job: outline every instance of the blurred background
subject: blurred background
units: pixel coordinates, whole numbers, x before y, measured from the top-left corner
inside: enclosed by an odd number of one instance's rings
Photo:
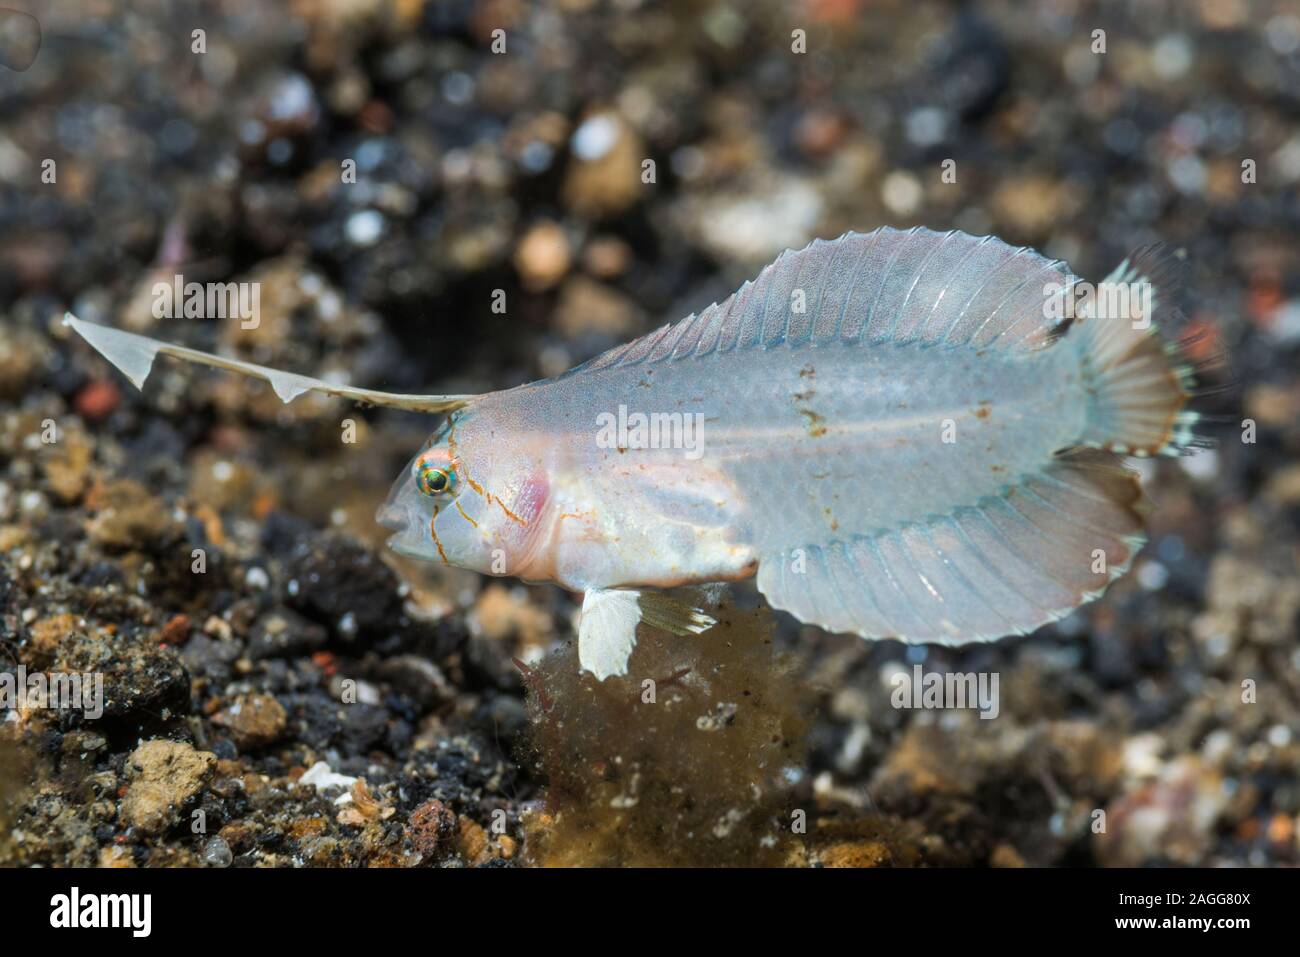
[[[222,865],[733,863],[958,865],[1295,864],[1300,857],[1300,572],[1300,9],[1287,0],[1080,2],[489,0],[291,0],[283,2],[0,1],[0,640],[0,667],[104,672],[106,716],[13,711],[0,730],[0,859],[9,864]],[[141,395],[58,324],[63,313],[308,374],[394,391],[487,391],[550,375],[725,296],[786,248],[883,225],[955,228],[1032,246],[1098,281],[1131,249],[1159,239],[1188,252],[1182,334],[1221,342],[1231,368],[1199,401],[1213,449],[1142,467],[1156,509],[1148,549],[1105,598],[1033,637],[953,652],[831,636],[746,610],[728,647],[735,687],[703,679],[717,647],[647,646],[633,668],[682,676],[671,700],[688,721],[669,730],[629,704],[636,694],[576,677],[569,594],[400,562],[384,552],[372,512],[436,420],[306,396],[285,407],[262,385],[166,363]],[[913,665],[1001,673],[1000,717],[892,709],[889,676]],[[258,282],[262,320],[156,318],[156,282]],[[790,814],[804,810],[808,833],[790,834]]]

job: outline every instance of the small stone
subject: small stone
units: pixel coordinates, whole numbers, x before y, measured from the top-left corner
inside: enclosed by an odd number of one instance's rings
[[[50,345],[32,329],[12,329],[7,318],[6,323],[0,334],[0,397],[7,399],[16,399],[24,395],[30,383],[40,375],[50,351]]]
[[[995,214],[1001,222],[1007,223],[1017,235],[1042,236],[1064,216],[1073,211],[1071,198],[1063,183],[1055,178],[1044,175],[1028,175],[1020,177],[1008,177],[993,193],[990,202]]]
[[[266,694],[254,693],[239,697],[227,708],[211,717],[213,723],[230,729],[237,745],[241,751],[257,749],[273,742],[284,732],[287,718],[285,710],[273,696]]]
[[[149,834],[158,834],[177,823],[181,809],[201,791],[216,762],[215,754],[197,751],[192,745],[156,738],[141,745],[127,759],[126,772],[131,781],[121,805],[121,815],[125,823]]]
[[[639,310],[633,301],[616,290],[583,276],[574,275],[563,284],[555,313],[557,329],[565,338],[573,339],[588,333],[599,333],[611,338],[623,337],[632,333],[639,326]]]
[[[42,660],[53,660],[61,643],[77,630],[77,617],[66,613],[40,619],[31,625],[30,636],[32,648]]]
[[[475,822],[462,815],[459,820],[459,827],[456,844],[458,853],[469,863],[476,864],[486,860],[489,855],[489,844],[486,833],[482,827]]]
[[[583,266],[595,277],[605,280],[617,278],[625,273],[633,260],[633,252],[626,242],[613,235],[592,239],[585,248],[582,255]]]
[[[448,682],[442,671],[431,660],[415,655],[400,655],[382,660],[377,671],[378,677],[392,685],[396,691],[411,698],[427,709],[455,698],[455,690]]]
[[[299,592],[292,597],[292,604],[312,618],[339,622],[350,612],[360,638],[391,623],[400,615],[402,602],[398,594],[397,575],[372,551],[344,535],[328,534],[315,540],[295,556],[288,575],[300,582]]]
[[[563,229],[553,221],[543,220],[532,226],[521,240],[517,248],[514,261],[525,287],[533,291],[542,291],[552,287],[564,277],[571,265],[571,255],[568,240]]]
[[[355,638],[358,630],[356,614],[348,610],[339,620],[336,626],[337,633],[344,639],[349,641]]]
[[[102,868],[135,868],[135,863],[129,848],[121,846],[109,846],[100,849],[98,855],[98,866]]]
[[[909,216],[916,212],[924,198],[924,190],[919,180],[909,171],[897,170],[888,174],[882,182],[881,191],[882,202],[893,212],[901,216]]]
[[[751,190],[709,197],[695,206],[691,216],[691,227],[701,243],[715,255],[753,266],[765,264],[784,250],[801,248],[813,238],[825,209],[825,199],[812,180],[794,176],[762,177]]]
[[[645,148],[636,132],[616,113],[599,113],[588,118],[575,130],[570,144],[574,160],[569,165],[563,193],[567,205],[580,215],[591,218],[617,213],[630,207],[643,193],[641,164],[645,156]]]
[[[81,430],[71,428],[65,431],[60,430],[60,440],[42,460],[42,466],[49,488],[61,503],[70,504],[80,499],[89,483],[93,458],[93,445]]]
[[[1275,427],[1283,427],[1300,417],[1300,391],[1269,383],[1264,383],[1247,389],[1243,401],[1246,415],[1257,420],[1260,424]]]
[[[328,636],[324,627],[307,619],[288,608],[277,607],[259,618],[252,627],[247,646],[247,656],[254,660],[303,654],[317,650],[326,643]]]
[[[242,853],[254,846],[256,840],[253,828],[241,822],[233,822],[222,827],[217,836],[228,846],[232,853]]]
[[[795,133],[796,140],[801,151],[809,157],[823,159],[833,155],[850,130],[850,125],[844,116],[833,109],[817,108],[809,111],[799,120]]]
[[[162,629],[159,638],[161,644],[172,645],[184,644],[189,636],[191,625],[191,620],[187,614],[177,614],[168,620]]]
[[[357,827],[363,827],[367,822],[366,816],[357,808],[350,805],[337,812],[336,820],[341,824]]]
[[[889,864],[890,858],[888,848],[881,841],[842,842],[831,845],[820,851],[818,855],[824,867],[849,868],[877,867]]]
[[[1189,865],[1204,860],[1220,817],[1227,806],[1229,797],[1220,774],[1196,756],[1182,756],[1165,763],[1156,758],[1156,766],[1124,794],[1112,800],[1106,809],[1107,830],[1094,835],[1094,848],[1103,866],[1135,867],[1155,862]]]
[[[413,811],[406,829],[413,849],[425,859],[431,859],[446,854],[458,832],[458,824],[456,816],[446,804],[436,799],[432,799],[422,804]]]
[[[1277,469],[1265,488],[1264,497],[1278,505],[1289,506],[1300,504],[1300,465],[1289,465]]]
[[[233,630],[228,622],[224,619],[215,615],[211,615],[205,622],[203,628],[204,633],[213,637],[221,641],[228,641],[232,639],[233,635]]]
[[[1267,829],[1267,836],[1269,841],[1281,848],[1289,847],[1295,835],[1295,823],[1289,815],[1279,812],[1270,819]]]
[[[234,858],[231,848],[221,836],[217,835],[212,838],[205,844],[200,857],[205,866],[223,868],[229,866]]]
[[[79,390],[74,399],[74,408],[81,417],[92,422],[100,421],[112,413],[120,403],[121,395],[117,387],[113,382],[105,380],[95,380],[87,384]]]
[[[997,868],[1021,868],[1026,866],[1023,858],[1015,848],[1009,844],[1003,843],[995,847],[990,857],[990,866]]]
[[[323,761],[318,761],[298,779],[298,784],[305,786],[314,786],[318,794],[325,795],[332,790],[345,789],[343,793],[334,798],[335,804],[342,804],[352,801],[351,789],[358,779],[335,772]]]
[[[550,614],[530,602],[527,594],[517,589],[512,589],[498,583],[491,583],[479,594],[470,619],[471,629],[491,642],[501,642],[515,637],[524,648],[543,646],[551,639],[553,624]]]
[[[373,245],[382,237],[385,227],[385,220],[382,214],[374,210],[364,210],[351,214],[344,229],[352,245],[364,247]]]
[[[358,779],[351,787],[352,806],[362,815],[365,820],[386,820],[394,815],[396,808],[375,797],[364,779]]]
[[[91,494],[95,497],[96,514],[89,523],[88,530],[91,540],[109,549],[138,550],[160,545],[179,536],[179,525],[161,500],[152,495],[143,485],[129,478],[110,482],[97,493],[93,489]]]
[[[97,751],[106,746],[107,740],[104,736],[91,732],[73,732],[65,735],[61,744],[61,749],[65,754],[86,753]]]

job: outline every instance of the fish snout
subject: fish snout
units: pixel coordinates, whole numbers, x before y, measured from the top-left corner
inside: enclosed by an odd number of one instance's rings
[[[378,508],[376,515],[376,523],[392,532],[398,532],[402,530],[406,523],[404,510],[391,501]]]

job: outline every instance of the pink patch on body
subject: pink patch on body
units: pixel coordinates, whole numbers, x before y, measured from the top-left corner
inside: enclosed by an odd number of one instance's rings
[[[508,507],[499,495],[485,496],[490,508],[498,510],[505,516],[505,521],[497,525],[497,534],[501,546],[513,559],[510,563],[514,568],[511,575],[524,575],[532,561],[535,553],[543,540],[542,532],[545,524],[541,519],[549,494],[549,483],[544,474],[534,474],[522,482]]]

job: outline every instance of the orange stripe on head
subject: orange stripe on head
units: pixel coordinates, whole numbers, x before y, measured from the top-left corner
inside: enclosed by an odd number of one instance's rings
[[[466,513],[462,506],[460,505],[459,500],[453,500],[454,505],[463,518],[476,528],[478,528],[478,523]]]
[[[445,552],[439,540],[436,528],[436,520],[440,510],[435,504],[432,518],[430,522],[430,531],[433,541],[444,564],[450,565]]]

